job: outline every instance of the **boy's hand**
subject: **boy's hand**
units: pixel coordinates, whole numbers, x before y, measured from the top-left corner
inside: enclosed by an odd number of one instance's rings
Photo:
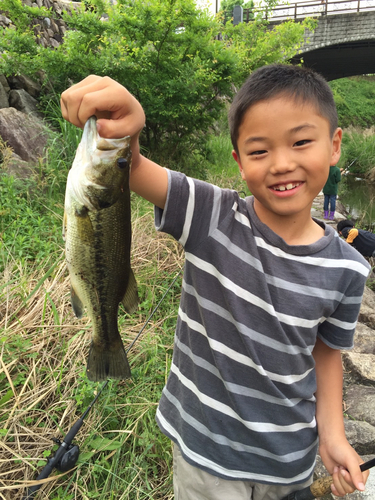
[[[82,128],[89,117],[93,115],[97,116],[97,126],[99,134],[103,137],[110,138],[118,138],[130,135],[133,139],[137,138],[145,123],[145,116],[142,108],[139,102],[120,84],[108,77],[102,77],[91,75],[63,92],[61,96],[61,107],[63,117],[78,127]]]
[[[370,471],[361,472],[359,465],[364,462],[346,440],[342,442],[337,441],[330,444],[320,443],[320,455],[324,464],[333,477],[333,483],[331,487],[333,495],[342,497],[356,490],[365,491],[365,485]]]

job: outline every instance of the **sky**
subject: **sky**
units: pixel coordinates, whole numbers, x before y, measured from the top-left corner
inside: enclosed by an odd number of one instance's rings
[[[221,8],[220,7],[220,0],[196,0],[196,4],[201,7],[203,8],[208,7],[209,11],[214,14],[216,13],[216,1],[217,3],[217,9]]]

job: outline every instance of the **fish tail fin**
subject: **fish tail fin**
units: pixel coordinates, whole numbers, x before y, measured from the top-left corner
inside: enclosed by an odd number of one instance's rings
[[[91,343],[87,364],[87,376],[90,381],[103,381],[109,378],[116,379],[126,379],[131,377],[131,371],[125,350],[121,340],[108,347],[102,344]]]

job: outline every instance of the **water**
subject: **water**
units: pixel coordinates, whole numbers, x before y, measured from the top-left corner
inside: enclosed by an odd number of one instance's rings
[[[368,229],[375,230],[375,183],[370,183],[363,179],[356,178],[348,174],[339,185],[339,199],[346,209],[348,213],[348,218],[358,221],[363,228]]]

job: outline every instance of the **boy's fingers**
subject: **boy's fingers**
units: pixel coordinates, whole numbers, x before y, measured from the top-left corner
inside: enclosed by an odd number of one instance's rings
[[[362,473],[359,469],[358,471],[356,466],[350,475],[349,471],[342,467],[340,467],[339,474],[339,478],[342,486],[346,493],[352,493],[356,489],[360,491],[365,491],[365,482],[368,476],[368,472]]]
[[[116,82],[108,77],[100,77],[91,75],[82,81],[65,90],[61,95],[61,106],[63,117],[75,125],[82,128],[89,117],[94,114],[101,115],[105,112],[104,117],[109,117],[112,111],[119,108],[123,105],[123,101],[118,100],[118,95],[127,93],[126,89]]]
[[[145,121],[143,109],[136,99],[124,87],[108,77],[97,77],[92,75],[78,84],[73,86],[61,94],[61,106],[63,117],[78,127],[82,128],[90,116],[96,115],[98,119],[98,130],[103,137],[112,138],[118,138],[128,135],[132,136],[136,134],[143,128]]]
[[[60,103],[63,117],[75,125],[82,128],[85,125],[79,119],[78,114],[84,95],[88,92],[92,92],[96,88],[102,77],[98,77],[94,75],[90,75],[80,82],[72,86],[63,92],[61,95]]]

